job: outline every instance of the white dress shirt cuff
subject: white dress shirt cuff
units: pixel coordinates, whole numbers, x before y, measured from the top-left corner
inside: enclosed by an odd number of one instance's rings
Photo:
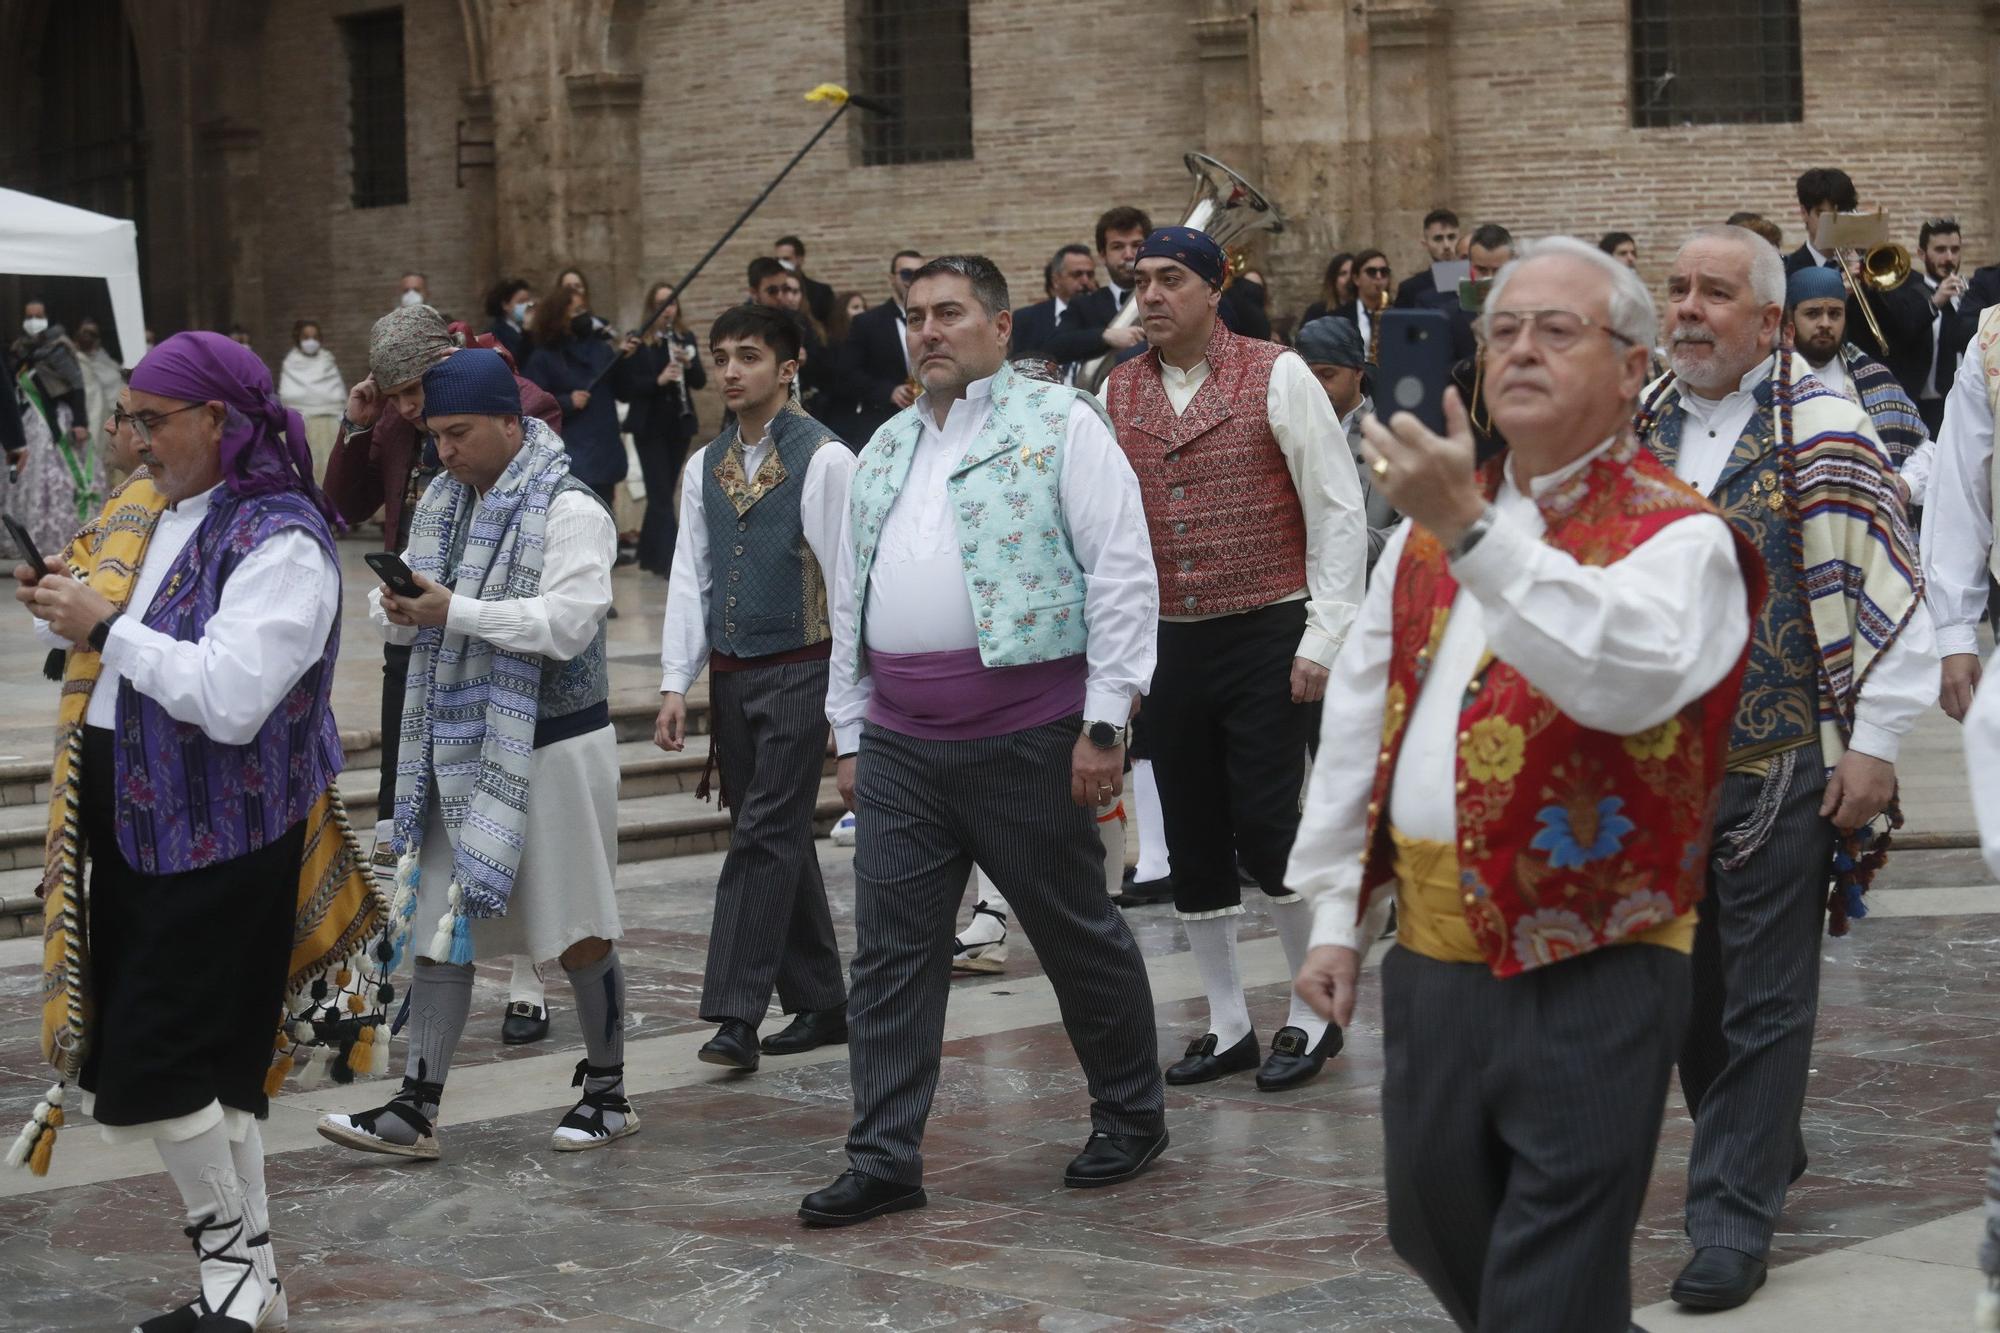
[[[124,615],[114,622],[101,655],[103,665],[130,679],[149,636],[163,640],[170,644],[176,641],[161,632],[146,626],[135,616]]]
[[[1303,634],[1295,656],[1309,660],[1322,667],[1330,670],[1337,654],[1340,643],[1315,629],[1309,629]]]
[[[1866,719],[1857,719],[1854,724],[1848,742],[1847,748],[1891,764],[1897,763],[1901,739],[1900,735]]]
[[[692,678],[682,671],[668,671],[663,674],[660,690],[662,694],[669,693],[678,693],[685,696],[692,682]]]
[[[1938,624],[1935,632],[1937,649],[1940,657],[1958,654],[1969,654],[1978,655],[1980,651],[1977,634],[1977,622],[1962,624]]]
[[[480,624],[480,599],[453,592],[449,601],[445,626],[449,631],[470,637],[477,637]]]
[[[1083,715],[1085,722],[1105,721],[1121,727],[1128,722],[1131,711],[1131,695],[1124,688],[1092,685],[1087,687]]]
[[[851,755],[858,751],[862,729],[862,722],[856,722],[835,727],[836,748],[839,755],[844,756]]]
[[[1359,899],[1359,866],[1350,871],[1341,873],[1335,884],[1319,893],[1314,901],[1313,927],[1309,942],[1309,947],[1335,946],[1348,948],[1365,955],[1369,944],[1368,923],[1356,919]]]

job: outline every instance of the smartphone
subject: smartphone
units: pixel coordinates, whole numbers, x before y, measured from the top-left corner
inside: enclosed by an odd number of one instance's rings
[[[0,515],[0,520],[4,522],[13,543],[21,554],[22,560],[39,574],[47,573],[47,562],[40,553],[31,536],[22,524],[11,515]]]
[[[1381,323],[1374,400],[1375,414],[1385,422],[1397,412],[1409,411],[1436,434],[1444,435],[1443,393],[1449,382],[1453,360],[1450,319],[1445,313],[1432,309],[1390,309],[1379,316]]]
[[[379,551],[365,554],[364,561],[398,597],[417,598],[423,596],[423,590],[415,581],[413,573],[399,556],[391,552]]]

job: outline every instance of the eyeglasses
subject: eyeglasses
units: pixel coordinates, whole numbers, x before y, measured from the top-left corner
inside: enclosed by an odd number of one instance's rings
[[[1485,320],[1484,341],[1489,350],[1504,352],[1510,348],[1525,328],[1532,328],[1533,342],[1545,351],[1561,353],[1575,346],[1587,329],[1599,329],[1616,341],[1629,346],[1636,345],[1630,338],[1589,318],[1565,310],[1544,309],[1540,310],[1491,312]]]
[[[914,267],[899,268],[896,272],[896,276],[906,283],[912,282],[919,273],[921,269]]]
[[[1371,266],[1360,270],[1364,276],[1379,277],[1388,277],[1391,271],[1387,266]]]
[[[168,412],[155,414],[137,414],[115,409],[111,419],[115,431],[130,426],[140,441],[149,446],[152,442],[152,432],[165,419],[205,406],[205,403],[195,403]]]

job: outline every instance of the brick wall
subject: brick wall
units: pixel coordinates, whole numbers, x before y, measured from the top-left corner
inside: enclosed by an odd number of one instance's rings
[[[1991,134],[1988,42],[1976,7],[1953,0],[1807,0],[1802,7],[1804,122],[1794,125],[1630,129],[1627,0],[1458,0],[1453,12],[1452,201],[1468,226],[1495,219],[1523,236],[1567,231],[1594,241],[1605,230],[1629,230],[1638,241],[1642,273],[1658,292],[1675,248],[1692,227],[1749,208],[1781,225],[1788,251],[1805,239],[1793,189],[1797,174],[1813,166],[1838,166],[1853,176],[1864,207],[1887,207],[1892,237],[1914,253],[1921,220],[1948,213],[1962,221],[1967,256],[1987,263],[2000,256],[1985,204],[1986,142]],[[1392,238],[1401,273],[1416,259],[1414,238]]]
[[[1114,203],[1137,203],[1161,222],[1178,220],[1190,186],[1180,158],[1200,140],[1199,76],[1189,26],[1195,0],[1157,0],[1113,23],[1065,0],[978,0],[971,8],[974,157],[969,161],[862,168],[842,128],[823,141],[714,261],[689,296],[689,316],[697,328],[743,294],[745,267],[780,235],[797,232],[809,242],[808,272],[839,290],[860,289],[875,303],[888,298],[888,258],[897,249],[985,252],[1003,268],[1017,306],[1041,299],[1041,267],[1061,243],[1090,240],[1096,216]],[[647,15],[642,181],[646,268],[667,281],[679,276],[814,130],[826,114],[801,96],[823,79],[846,83],[843,0],[797,0],[781,22],[746,24],[742,5],[710,3],[653,5]],[[639,293],[619,293],[621,311],[636,309]]]
[[[493,274],[490,171],[470,171],[463,189],[455,185],[456,132],[468,65],[462,16],[449,0],[411,0],[403,6],[409,204],[357,210],[351,206],[346,58],[337,18],[378,7],[374,0],[336,0],[329,4],[272,4],[266,22],[263,73],[262,163],[265,204],[261,240],[266,273],[264,327],[251,329],[257,349],[275,368],[289,348],[292,322],[303,317],[321,320],[324,339],[350,385],[367,374],[367,334],[374,320],[393,307],[399,275],[408,268],[426,273],[433,303],[454,316],[484,323],[481,302]]]

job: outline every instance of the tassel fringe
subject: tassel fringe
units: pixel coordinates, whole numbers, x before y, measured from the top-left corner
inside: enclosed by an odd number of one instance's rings
[[[55,1084],[36,1106],[6,1155],[7,1165],[17,1167],[25,1165],[32,1174],[39,1177],[47,1175],[57,1134],[65,1122],[63,1109],[64,1084]]]

